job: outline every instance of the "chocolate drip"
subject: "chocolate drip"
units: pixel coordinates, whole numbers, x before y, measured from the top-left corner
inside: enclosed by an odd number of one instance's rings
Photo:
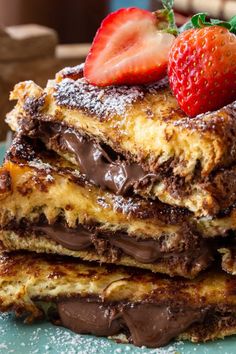
[[[146,173],[140,165],[136,163],[129,164],[127,161],[123,160],[116,154],[107,152],[105,148],[95,141],[87,139],[83,136],[71,128],[68,128],[60,124],[49,122],[38,122],[38,125],[31,134],[42,139],[44,143],[50,146],[57,145],[60,150],[68,153],[73,154],[79,166],[81,173],[85,174],[89,181],[103,189],[108,189],[117,194],[125,195],[130,190],[155,179],[155,174]]]
[[[119,333],[121,328],[121,324],[119,318],[115,319],[115,315],[116,311],[106,306],[99,303],[92,303],[75,299],[63,301],[58,303],[58,309],[59,315],[63,325],[68,328],[77,333],[86,334],[93,334],[99,336],[110,336]]]
[[[192,323],[204,321],[206,310],[198,309],[189,309],[183,306],[176,308],[166,305],[161,305],[144,303],[134,304],[122,304],[112,305],[95,302],[89,302],[79,299],[69,299],[58,303],[58,310],[62,325],[72,330],[77,333],[82,333],[93,334],[99,336],[109,336],[117,334],[123,331],[129,332],[130,336],[129,340],[138,346],[157,347],[164,345],[188,328]]]
[[[114,163],[112,160],[103,148],[97,143],[91,140],[86,141],[83,137],[76,132],[70,129],[66,129],[60,136],[60,144],[62,148],[71,153],[74,154],[79,165],[81,172],[86,175],[89,180],[96,185],[97,185],[104,189],[108,189],[118,194],[124,194],[137,183],[145,177],[145,173],[139,165],[134,163],[129,165],[123,161],[117,160]]]
[[[139,304],[139,305],[127,307],[122,309],[122,317],[126,326],[128,327],[131,337],[133,343],[138,346],[158,347],[166,345],[172,338],[174,338],[188,328],[192,323],[202,321],[205,316],[204,312],[199,309],[195,310],[182,307],[183,308],[174,309],[170,306],[166,305],[159,306],[152,304]]]

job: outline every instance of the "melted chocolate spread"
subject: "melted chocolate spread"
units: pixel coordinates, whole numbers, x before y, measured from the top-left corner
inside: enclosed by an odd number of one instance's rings
[[[184,331],[192,324],[196,322],[200,322],[204,320],[206,314],[206,310],[198,309],[189,309],[183,306],[176,308],[172,306],[143,303],[133,304],[121,304],[113,305],[95,302],[89,302],[79,299],[70,299],[63,301],[59,301],[58,306],[58,311],[62,325],[77,333],[92,334],[99,336],[111,336],[122,332],[128,332],[130,336],[129,340],[137,346],[158,347],[166,344],[172,339]]]
[[[176,249],[175,251],[165,250],[160,241],[156,240],[141,240],[127,235],[121,232],[116,232],[114,235],[102,234],[101,235],[94,230],[90,230],[80,225],[75,229],[71,229],[61,223],[57,223],[54,225],[32,225],[31,229],[36,232],[47,236],[68,249],[77,251],[86,249],[90,247],[95,247],[99,255],[102,254],[114,247],[122,253],[130,256],[139,262],[144,263],[151,263],[156,261],[160,258],[179,257],[184,257],[188,260],[193,261],[197,259],[199,263],[207,264],[210,258],[209,250],[203,240],[197,248],[182,251]]]
[[[95,141],[86,138],[71,128],[69,128],[57,123],[39,121],[37,126],[32,133],[35,137],[39,137],[47,144],[51,146],[56,145],[60,150],[74,155],[79,166],[81,173],[85,174],[89,181],[103,189],[108,189],[117,194],[123,195],[133,188],[145,183],[156,178],[155,174],[147,174],[139,164],[135,163],[130,164],[126,161],[122,160],[116,153],[110,151]]]
[[[68,249],[80,251],[94,245],[94,240],[96,238],[96,234],[92,231],[87,230],[81,225],[76,229],[70,229],[60,224],[55,226],[33,226],[34,230],[42,233],[49,237]],[[149,240],[146,241],[144,240],[141,241],[121,233],[119,235],[118,233],[114,236],[107,236],[106,240],[110,243],[110,247],[114,246],[120,249],[126,254],[131,256],[140,262],[145,263],[150,263],[156,261],[160,257],[161,253],[161,246],[157,241]],[[99,248],[99,242],[95,241],[96,244]]]
[[[46,235],[50,238],[62,245],[62,246],[71,250],[82,250],[90,247],[92,244],[91,236],[92,234],[91,232],[87,230],[81,225],[74,229],[67,228],[60,224],[56,224],[53,226],[48,225],[36,226],[32,226],[33,230],[37,231]]]
[[[194,262],[197,262],[204,267],[208,264],[211,259],[211,255],[210,248],[204,240],[194,243],[190,248],[184,249],[177,239],[176,244],[171,246],[175,248],[169,248],[159,240],[150,239],[148,240],[141,240],[121,232],[110,233],[101,233],[93,229],[86,228],[81,225],[74,229],[69,228],[62,223],[57,222],[53,225],[44,224],[30,225],[30,230],[35,232],[38,235],[44,235],[49,238],[52,239],[66,248],[76,251],[87,249],[91,247],[96,249],[96,252],[100,255],[111,255],[112,250],[117,250],[121,254],[129,255],[137,261],[141,263],[152,263],[158,261],[158,259],[175,258],[176,260],[181,259],[181,261],[187,264]],[[117,259],[118,254],[112,256]]]

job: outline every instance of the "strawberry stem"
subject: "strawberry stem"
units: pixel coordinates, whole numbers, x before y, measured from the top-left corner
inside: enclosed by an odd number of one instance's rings
[[[163,9],[156,11],[155,13],[157,20],[158,24],[158,28],[162,30],[163,31],[176,35],[178,34],[178,30],[175,23],[175,18],[173,8],[174,0],[162,0]]]
[[[232,17],[233,18],[229,21],[224,21],[217,19],[211,19],[208,21],[206,20],[207,14],[205,13],[199,13],[195,15],[194,15],[191,20],[187,22],[184,26],[181,27],[181,32],[182,32],[188,29],[195,28],[200,28],[210,26],[215,26],[215,25],[224,27],[228,29],[231,32],[235,34],[236,34],[236,16]]]

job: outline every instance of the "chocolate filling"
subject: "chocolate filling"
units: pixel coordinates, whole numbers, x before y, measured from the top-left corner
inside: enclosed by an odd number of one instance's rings
[[[48,225],[36,226],[32,226],[32,230],[41,233],[54,240],[61,245],[66,248],[77,251],[82,250],[88,248],[93,244],[91,239],[92,233],[88,230],[87,230],[81,225],[76,229],[71,229],[67,228],[60,224],[56,224],[53,226]]]
[[[161,305],[145,303],[131,304],[118,304],[113,305],[95,302],[89,302],[79,299],[68,299],[63,301],[58,301],[58,311],[62,325],[77,333],[88,334],[93,334],[97,336],[110,336],[115,335],[121,332],[127,332],[130,337],[129,341],[138,346],[157,347],[165,345],[171,340],[187,329],[191,325],[196,322],[201,322],[204,320],[207,310],[186,308],[186,306],[181,306],[177,308],[167,305]]]
[[[70,228],[62,221],[58,221],[53,225],[49,225],[46,220],[43,218],[33,224],[23,221],[19,224],[9,223],[5,229],[14,231],[24,236],[33,232],[39,236],[45,236],[52,239],[66,248],[72,250],[77,251],[94,248],[99,255],[103,255],[109,258],[114,262],[123,254],[130,256],[139,262],[149,264],[155,262],[159,259],[171,259],[186,265],[197,263],[203,268],[207,266],[211,260],[212,253],[209,243],[195,235],[189,230],[185,230],[186,234],[181,235],[181,238],[177,236],[171,240],[171,235],[168,240],[161,236],[158,240],[152,239],[140,239],[134,236],[130,236],[124,232],[120,231],[112,232],[105,231],[101,232],[96,226],[84,226],[80,224],[75,229]]]
[[[146,184],[155,180],[156,174],[146,173],[140,165],[136,163],[129,163],[122,158],[122,156],[118,155],[111,149],[83,136],[73,129],[57,123],[42,121],[38,121],[30,132],[31,137],[40,138],[46,145],[55,146],[61,151],[73,154],[79,166],[81,173],[86,175],[89,181],[95,185],[99,186],[103,189],[108,189],[114,193],[123,195],[133,189]]]
[[[120,250],[125,254],[130,256],[142,263],[150,263],[154,262],[163,255],[161,250],[161,246],[158,241],[150,240],[138,240],[136,239],[121,233],[116,233],[114,236],[112,235],[105,237],[105,234],[101,235],[97,235],[92,231],[87,230],[81,225],[75,230],[66,227],[62,225],[57,225],[53,226],[37,226],[33,227],[34,230],[42,233],[68,249],[78,251],[89,248],[91,246],[95,245],[98,249],[98,253],[103,253],[101,248],[105,247],[108,248],[114,246]],[[103,240],[107,241],[105,245],[98,240]]]

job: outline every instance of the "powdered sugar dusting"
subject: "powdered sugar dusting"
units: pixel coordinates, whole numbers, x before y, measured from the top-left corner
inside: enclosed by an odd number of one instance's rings
[[[45,164],[42,160],[38,159],[34,159],[34,160],[29,162],[28,164],[29,166],[40,170],[44,170],[46,172],[50,173],[52,169],[52,166],[50,164],[46,163]]]
[[[144,99],[146,93],[155,93],[168,84],[166,80],[162,80],[155,84],[143,86],[110,86],[102,88],[91,85],[83,78],[76,80],[66,78],[56,85],[54,94],[56,101],[59,106],[66,106],[72,109],[81,109],[101,119],[105,119],[110,116],[125,114],[129,106],[138,101]]]
[[[143,99],[144,93],[140,87],[136,86],[129,87],[127,86],[117,86],[119,87],[112,86],[101,88],[88,84],[86,80],[83,78],[76,81],[66,78],[59,84],[56,87],[55,97],[58,105],[67,106],[73,109],[82,109],[101,118],[105,118],[110,115],[121,115],[125,113],[127,106],[135,102],[139,99]]]

